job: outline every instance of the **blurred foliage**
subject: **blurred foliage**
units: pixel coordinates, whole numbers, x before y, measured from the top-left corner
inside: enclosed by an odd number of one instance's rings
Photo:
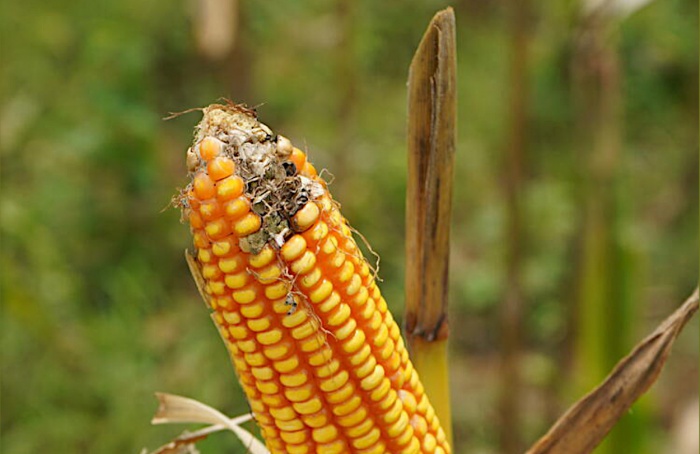
[[[1,231],[2,447],[2,452],[134,452],[164,443],[181,428],[149,426],[157,390],[191,396],[237,416],[247,410],[226,354],[189,277],[181,252],[191,242],[176,210],[167,209],[171,195],[185,182],[184,156],[197,113],[162,122],[167,113],[205,105],[223,96],[257,106],[262,120],[305,147],[318,167],[335,173],[334,192],[346,215],[381,255],[382,289],[399,319],[402,305],[405,164],[406,72],[413,52],[431,15],[447,1],[241,1],[236,46],[227,62],[207,61],[193,41],[197,1],[4,1],[0,21],[3,68],[0,83]],[[619,38],[624,75],[625,139],[620,161],[618,197],[625,204],[617,222],[636,269],[636,300],[631,322],[636,339],[679,304],[698,278],[698,3],[692,0],[654,2],[624,21]],[[454,201],[452,267],[453,391],[461,406],[454,407],[458,452],[495,453],[495,381],[498,337],[497,310],[504,288],[504,194],[502,190],[508,77],[506,3],[466,0],[453,3],[457,13],[459,62],[459,136]],[[523,425],[527,440],[534,440],[577,395],[561,386],[569,377],[575,246],[581,224],[578,188],[580,174],[573,125],[570,64],[577,14],[575,2],[538,1],[532,19],[528,180],[524,199],[528,242],[524,273],[526,305],[523,401],[528,409]],[[662,452],[679,407],[697,393],[698,328],[695,322],[681,338],[662,381],[642,404],[651,409],[647,452]],[[218,435],[200,445],[203,452],[245,452],[230,435]]]

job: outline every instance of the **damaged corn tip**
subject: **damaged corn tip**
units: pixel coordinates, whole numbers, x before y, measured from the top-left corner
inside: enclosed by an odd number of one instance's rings
[[[444,433],[411,363],[400,332],[342,215],[304,152],[257,121],[253,111],[231,104],[209,106],[197,128],[194,146],[187,152],[187,164],[192,180],[184,195],[183,209],[193,232],[195,251],[188,259],[203,296],[214,312],[215,320],[270,452],[277,453],[451,453]]]

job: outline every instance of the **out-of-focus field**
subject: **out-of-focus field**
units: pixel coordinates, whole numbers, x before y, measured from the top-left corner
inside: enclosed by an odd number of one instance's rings
[[[183,428],[149,426],[155,407],[154,390],[195,397],[233,416],[248,411],[225,351],[185,266],[183,251],[190,244],[189,233],[168,201],[186,181],[185,155],[198,112],[163,121],[169,113],[206,105],[223,96],[256,107],[263,122],[302,145],[318,168],[326,168],[336,176],[331,188],[345,215],[381,256],[382,290],[399,320],[403,297],[406,81],[411,57],[432,14],[449,3],[441,1],[240,1],[192,0],[54,1],[4,2],[1,13],[0,128],[2,350],[0,448],[4,453],[69,452],[134,453],[161,445]],[[620,68],[622,117],[611,186],[600,197],[613,202],[615,217],[607,227],[616,252],[599,279],[615,272],[612,315],[598,314],[601,334],[621,331],[610,349],[610,363],[588,367],[581,320],[587,303],[581,290],[587,157],[577,121],[579,99],[572,69],[580,33],[577,2],[533,1],[528,21],[527,123],[523,186],[519,198],[522,214],[523,257],[520,267],[523,297],[518,423],[512,429],[526,445],[536,439],[591,383],[600,380],[611,365],[689,294],[698,278],[698,3],[694,0],[655,1],[621,20],[612,32]],[[500,338],[499,315],[507,288],[507,209],[505,192],[511,87],[509,2],[454,1],[457,19],[459,112],[451,260],[452,386],[456,452],[499,453],[497,408]],[[684,331],[658,384],[626,415],[618,440],[633,440],[633,453],[673,452],[691,415],[698,413],[698,319]],[[246,452],[229,432],[201,443],[202,452]]]

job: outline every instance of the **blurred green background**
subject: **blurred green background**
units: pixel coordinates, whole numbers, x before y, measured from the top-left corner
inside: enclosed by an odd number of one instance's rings
[[[0,17],[2,56],[0,88],[2,350],[0,450],[7,453],[62,452],[136,452],[165,443],[184,427],[148,425],[156,406],[154,390],[191,396],[235,416],[248,411],[225,351],[190,278],[182,255],[191,239],[176,210],[167,208],[175,189],[186,184],[185,153],[198,112],[163,121],[169,113],[206,105],[223,96],[256,107],[262,120],[308,150],[314,164],[335,174],[332,190],[348,218],[381,255],[382,288],[398,319],[402,319],[406,93],[407,67],[432,13],[451,3],[457,14],[459,115],[451,261],[452,386],[456,452],[501,453],[521,451],[543,433],[569,404],[604,377],[610,367],[690,293],[698,277],[698,1],[690,0],[656,1],[633,12],[617,9],[597,22],[584,19],[580,2],[546,0],[515,9],[512,1],[312,1],[194,0],[50,1],[3,2]],[[697,439],[698,319],[684,331],[658,384],[633,409],[600,452],[682,452],[681,440]],[[504,298],[515,288],[519,337],[507,354],[516,359],[519,380],[502,393]],[[201,443],[202,452],[246,452],[228,432]],[[517,197],[509,200],[509,178],[517,178]],[[508,228],[514,212],[520,223]]]

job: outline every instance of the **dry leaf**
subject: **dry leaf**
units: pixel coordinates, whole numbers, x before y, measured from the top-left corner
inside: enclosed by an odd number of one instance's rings
[[[185,433],[170,443],[157,450],[154,454],[169,454],[195,452],[190,450],[197,441],[204,439],[211,433],[225,429],[232,430],[247,448],[250,454],[270,454],[262,442],[257,439],[254,435],[239,426],[239,425],[252,419],[252,414],[247,414],[231,419],[215,409],[196,400],[167,393],[155,393],[160,405],[152,420],[152,424],[180,423],[200,423],[211,424],[211,426],[192,433]]]
[[[526,454],[582,454],[591,452],[603,439],[621,417],[632,405],[656,380],[669,354],[674,341],[687,322],[698,309],[699,299],[698,288],[680,308],[658,326],[654,332],[638,344],[629,355],[620,361],[603,383],[571,407],[537,443]]]

